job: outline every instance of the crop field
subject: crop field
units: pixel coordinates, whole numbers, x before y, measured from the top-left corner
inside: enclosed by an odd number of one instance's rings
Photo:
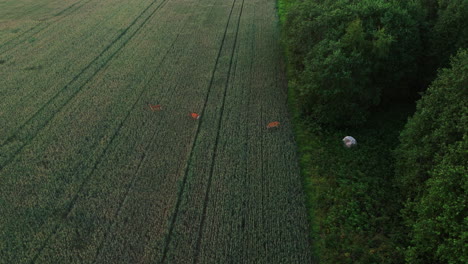
[[[287,91],[279,43],[279,31],[274,0],[0,0],[0,263],[312,263],[311,248],[302,182],[296,156],[296,150],[287,110]],[[161,111],[152,111],[147,104],[162,105]],[[280,127],[267,129],[267,123],[279,121]],[[199,113],[200,119],[190,118],[189,112]]]

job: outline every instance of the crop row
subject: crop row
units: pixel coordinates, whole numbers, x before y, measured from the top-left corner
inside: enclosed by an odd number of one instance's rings
[[[184,54],[180,61],[168,64],[170,72],[174,72],[171,77],[160,81],[169,84],[176,84],[178,95],[173,97],[178,101],[168,105],[168,109],[175,109],[173,114],[170,114],[168,122],[162,126],[162,130],[173,131],[170,137],[165,136],[164,132],[158,132],[155,142],[161,149],[161,154],[157,161],[148,162],[143,170],[147,176],[142,178],[129,199],[133,198],[122,214],[122,218],[127,215],[127,223],[121,220],[116,223],[116,229],[109,240],[114,242],[109,244],[99,260],[110,262],[115,261],[124,263],[141,261],[148,262],[155,262],[164,261],[163,251],[166,241],[163,236],[169,228],[169,221],[173,213],[177,198],[176,190],[184,175],[187,159],[190,152],[194,134],[196,135],[198,122],[189,119],[189,134],[183,132],[187,127],[187,120],[183,109],[177,110],[177,106],[188,107],[194,111],[200,111],[205,104],[207,90],[218,50],[221,44],[224,28],[214,24],[209,27],[203,26],[203,22],[223,19],[227,13],[224,6],[216,5],[212,7],[208,5],[206,9],[194,15],[194,20],[190,24],[196,27],[188,27],[186,33],[181,38],[181,44],[188,41],[191,45],[181,48],[181,46],[176,47],[178,51],[182,50]],[[142,194],[136,191],[142,189],[146,191]],[[207,119],[203,111],[203,116],[201,120]],[[164,164],[160,163],[159,159],[164,159]],[[203,63],[198,60],[192,58],[200,58]],[[181,142],[182,150],[178,147]],[[132,236],[127,235],[131,230]],[[170,144],[174,147],[165,147]]]
[[[223,36],[217,53],[216,60],[206,95],[202,113],[203,117],[198,128],[184,176],[184,180],[179,189],[179,195],[166,239],[161,263],[188,263],[197,261],[197,249],[199,245],[199,236],[203,226],[205,209],[204,205],[207,201],[210,188],[211,170],[216,150],[221,116],[223,111],[228,79],[232,69],[233,61],[233,54],[237,40],[238,24],[242,13],[243,1],[235,0],[227,5],[217,7],[228,11],[225,27],[218,27],[211,30],[222,30]]]
[[[244,5],[240,0],[235,11],[236,15],[227,37],[229,43],[223,52],[214,83],[213,92],[208,99],[203,121],[190,159],[186,182],[172,233],[166,260],[171,263],[226,263],[231,261],[237,263],[310,263],[307,223],[297,164],[295,159],[292,135],[288,130],[285,81],[279,77],[282,69],[278,66],[280,50],[276,38],[278,30],[270,25],[276,20],[271,11],[272,3],[268,1],[250,1]],[[268,121],[281,120],[286,126],[284,131],[267,131],[265,127]]]
[[[287,119],[285,81],[282,77],[280,52],[273,1],[265,0],[246,1],[176,0],[160,1],[153,5],[148,1],[130,5],[123,2],[101,1],[94,12],[83,17],[86,6],[73,16],[89,19],[76,36],[87,36],[87,45],[74,52],[72,42],[47,48],[39,56],[53,55],[60,51],[66,54],[61,60],[84,57],[79,67],[67,68],[71,72],[50,91],[39,89],[40,100],[38,115],[33,110],[17,121],[9,120],[9,139],[2,142],[6,155],[0,175],[0,207],[3,216],[0,220],[0,263],[229,263],[310,263],[307,222],[292,136]],[[55,24],[40,32],[41,42],[51,41],[61,31]],[[22,98],[33,97],[32,83],[28,86],[11,93],[12,99],[0,112],[14,105],[14,95],[23,93]],[[53,78],[39,77],[37,73],[30,75],[36,84],[46,86],[52,83]],[[278,120],[285,126],[277,130],[266,130],[266,123]],[[148,111],[147,103],[164,105],[162,111]],[[192,120],[186,115],[191,111],[201,113],[201,120]],[[114,22],[123,30],[116,34],[103,32],[115,28]],[[26,54],[17,54],[15,49],[9,54],[21,61]],[[89,56],[84,53],[94,45],[98,49]],[[42,45],[25,47],[25,51],[32,52]],[[22,77],[11,74],[11,85]]]
[[[114,63],[114,69],[113,76],[102,73],[98,74],[87,85],[83,91],[70,101],[68,105],[46,125],[2,172],[0,176],[4,182],[2,189],[6,203],[3,209],[11,215],[1,220],[5,232],[2,232],[2,259],[10,262],[22,262],[29,258],[34,250],[43,247],[40,243],[48,239],[55,229],[61,218],[67,215],[80,188],[90,171],[94,170],[110,142],[116,133],[115,129],[120,127],[132,104],[136,103],[135,99],[143,87],[136,84],[142,83],[141,78],[129,79],[120,79],[126,74],[126,68],[121,67],[122,59],[118,64]],[[143,61],[137,61],[140,69],[137,75],[141,75],[147,65]],[[163,42],[160,47],[170,49],[170,44]],[[143,76],[150,77],[153,72],[146,72]],[[122,86],[119,82],[124,80],[128,83]],[[115,108],[112,103],[120,106],[114,110],[108,111]],[[24,249],[18,250],[18,245],[23,245]],[[125,59],[129,60],[132,56],[127,55]],[[26,228],[19,226],[19,222],[23,224]],[[127,82],[133,82],[135,87]],[[153,58],[158,61],[159,56]],[[144,50],[140,49],[145,57]],[[16,239],[7,239],[11,236]]]
[[[5,100],[0,103],[5,125],[1,128],[2,142],[28,120],[47,101],[61,90],[92,62],[121,32],[114,24],[119,23],[126,26],[142,11],[142,7],[134,8],[129,8],[123,0],[110,7],[103,4],[88,5],[79,13],[64,20],[59,24],[54,25],[44,32],[36,36],[37,40],[35,42],[22,45],[16,50],[12,51],[4,58],[6,62],[1,69],[3,78],[0,88]],[[14,109],[16,118],[7,119],[6,117],[11,116]],[[68,29],[73,26],[74,32]]]
[[[46,126],[54,116],[62,110],[86,85],[111,60],[126,44],[139,30],[158,9],[159,5],[153,7],[155,2],[152,2],[117,36],[90,62],[83,68],[69,81],[61,88],[52,95],[39,107],[36,106],[33,114],[22,124],[7,137],[1,147],[2,151],[2,158],[0,161],[0,169],[13,160],[16,155],[36,136],[38,132]],[[38,91],[29,86],[29,94],[31,99]],[[44,85],[51,84],[45,80]],[[16,91],[15,96],[21,93]],[[23,96],[21,101],[26,100]],[[11,75],[11,80],[15,77]],[[12,105],[7,105],[13,109]]]
[[[179,153],[188,153],[187,145],[191,142],[194,130],[181,128],[196,128],[196,124],[183,119],[186,109],[179,109],[181,104],[187,107],[194,103],[191,94],[199,97],[191,108],[200,107],[204,102],[203,92],[194,91],[194,86],[198,88],[206,87],[212,64],[200,67],[193,57],[213,54],[214,50],[204,55],[207,43],[205,38],[220,37],[217,33],[211,33],[197,21],[201,12],[197,12],[187,24],[197,26],[181,30],[176,43],[172,45],[163,65],[151,65],[148,61],[166,42],[176,19],[173,13],[168,13],[167,22],[164,28],[167,33],[146,31],[141,32],[105,70],[97,75],[88,85],[94,89],[87,89],[72,100],[69,106],[59,114],[21,154],[30,153],[31,157],[20,162],[33,172],[44,168],[34,168],[34,164],[45,162],[35,153],[48,154],[54,149],[52,164],[46,162],[48,170],[44,175],[56,177],[34,187],[35,197],[22,196],[30,199],[48,201],[54,212],[49,212],[48,219],[43,216],[30,217],[29,222],[40,222],[46,220],[47,226],[35,231],[36,237],[43,238],[40,255],[34,254],[33,260],[40,262],[52,259],[63,260],[73,257],[85,258],[100,263],[101,259],[116,258],[115,252],[121,252],[121,261],[133,257],[141,258],[145,255],[128,249],[136,247],[142,249],[148,246],[138,233],[146,230],[165,232],[164,226],[158,228],[150,225],[122,226],[122,218],[135,217],[135,224],[165,218],[160,208],[145,216],[140,213],[131,213],[136,210],[147,212],[148,208],[164,202],[171,202],[170,196],[176,194],[175,190],[178,178],[167,179],[168,174],[176,177],[181,174],[186,162]],[[148,122],[149,115],[137,106],[144,106],[145,99],[158,97],[166,103],[168,109],[175,109],[176,115],[161,116],[161,122]],[[156,74],[144,87],[161,87],[142,96],[124,124],[112,119],[125,116],[124,109],[128,109],[135,96],[130,88],[136,90],[144,88],[124,83],[148,78],[151,74]],[[120,170],[114,169],[116,158],[125,167],[132,164],[131,168],[141,175],[125,182],[118,188],[112,185],[118,177],[124,177],[130,174],[120,175]],[[108,213],[115,209],[117,213],[105,214],[105,218],[113,215],[120,220],[103,226],[98,213],[90,213],[89,208],[98,208]],[[134,205],[140,199],[152,199],[156,202],[142,208]],[[113,150],[116,145],[126,148],[133,135],[137,141],[132,149]],[[103,200],[111,198],[114,191],[114,195],[124,195],[123,200],[103,204]],[[91,182],[100,182],[103,189],[94,189],[94,183],[79,184],[87,179]],[[99,235],[112,243],[91,242]],[[142,192],[150,197],[142,196],[141,188],[156,188],[155,192]],[[70,203],[75,197],[73,193],[80,193],[69,214]],[[159,44],[149,41],[149,34],[155,34]],[[127,161],[122,153],[131,153],[135,158]],[[140,66],[122,67],[128,60]],[[167,89],[173,93],[165,97],[160,89]],[[122,128],[117,134],[110,129],[117,126]],[[23,243],[28,234],[17,236]],[[208,15],[216,17],[221,15],[210,12],[206,9]],[[181,165],[174,164],[174,157],[179,158]],[[14,172],[14,163],[5,174]],[[38,206],[36,210],[42,214],[45,208]],[[174,188],[161,189],[167,183]],[[181,50],[186,50],[182,57],[178,55]],[[184,13],[189,13],[191,9],[187,6]],[[113,88],[117,89],[110,93],[105,91]],[[178,103],[168,99],[179,98]],[[95,254],[83,249],[84,245]],[[69,246],[71,250],[64,250],[63,246]],[[27,178],[28,184],[35,179]],[[144,49],[149,49],[148,54],[143,53]],[[141,150],[148,154],[140,156]],[[172,204],[163,204],[162,209]],[[192,43],[186,40],[198,39]],[[55,206],[52,198],[58,200]],[[114,207],[121,204],[121,210]],[[100,192],[110,195],[101,196]],[[133,232],[126,232],[129,227]],[[89,113],[100,113],[94,116]],[[155,221],[159,224],[165,221]]]
[[[30,40],[37,34],[46,29],[51,25],[55,23],[59,23],[62,19],[75,12],[92,0],[79,0],[68,5],[56,13],[54,14],[50,14],[48,18],[41,18],[39,22],[32,26],[28,29],[24,30],[20,33],[18,32],[14,35],[7,39],[1,39],[0,48],[0,56],[11,49],[16,48],[26,41]],[[19,3],[23,6],[20,10],[24,10],[23,14],[22,15],[29,17],[31,13],[37,12],[37,10],[48,10],[50,2],[45,4],[40,2],[35,1],[34,3]],[[61,8],[64,4],[63,1],[57,1]],[[21,17],[16,18],[10,18],[13,20],[18,19],[19,21]],[[25,10],[26,5],[29,9]],[[13,30],[21,30],[17,28]]]

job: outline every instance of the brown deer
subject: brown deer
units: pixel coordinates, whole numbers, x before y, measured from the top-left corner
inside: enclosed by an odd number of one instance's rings
[[[280,126],[280,122],[276,121],[272,122],[271,122],[267,125],[267,129],[273,128],[276,127],[276,128]]]
[[[200,115],[194,112],[190,112],[190,116],[194,119],[199,119],[200,117]]]
[[[160,104],[156,105],[153,105],[148,103],[149,107],[151,111],[158,111],[162,110],[162,106]]]

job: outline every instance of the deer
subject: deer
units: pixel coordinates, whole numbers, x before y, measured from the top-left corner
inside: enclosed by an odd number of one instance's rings
[[[162,106],[160,104],[156,105],[153,105],[149,103],[148,104],[151,111],[158,111],[162,110]]]
[[[267,125],[267,129],[276,128],[278,128],[280,126],[280,122],[276,121],[272,122],[271,122]]]
[[[190,112],[189,116],[194,119],[197,120],[200,118],[200,115],[194,112]]]

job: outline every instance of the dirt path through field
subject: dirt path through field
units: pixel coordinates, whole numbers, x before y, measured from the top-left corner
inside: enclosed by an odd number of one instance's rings
[[[287,109],[287,91],[279,43],[279,31],[274,0],[87,0],[67,1],[45,0],[32,11],[29,0],[5,1],[3,12],[19,27],[0,38],[0,123],[0,214],[0,263],[312,263],[310,233],[293,137]],[[266,129],[267,123],[279,120],[281,127]],[[162,104],[162,111],[150,111],[149,104]],[[34,23],[21,22],[38,16],[45,18]],[[202,117],[196,121],[188,115],[196,111]],[[20,10],[15,23],[14,10]]]

